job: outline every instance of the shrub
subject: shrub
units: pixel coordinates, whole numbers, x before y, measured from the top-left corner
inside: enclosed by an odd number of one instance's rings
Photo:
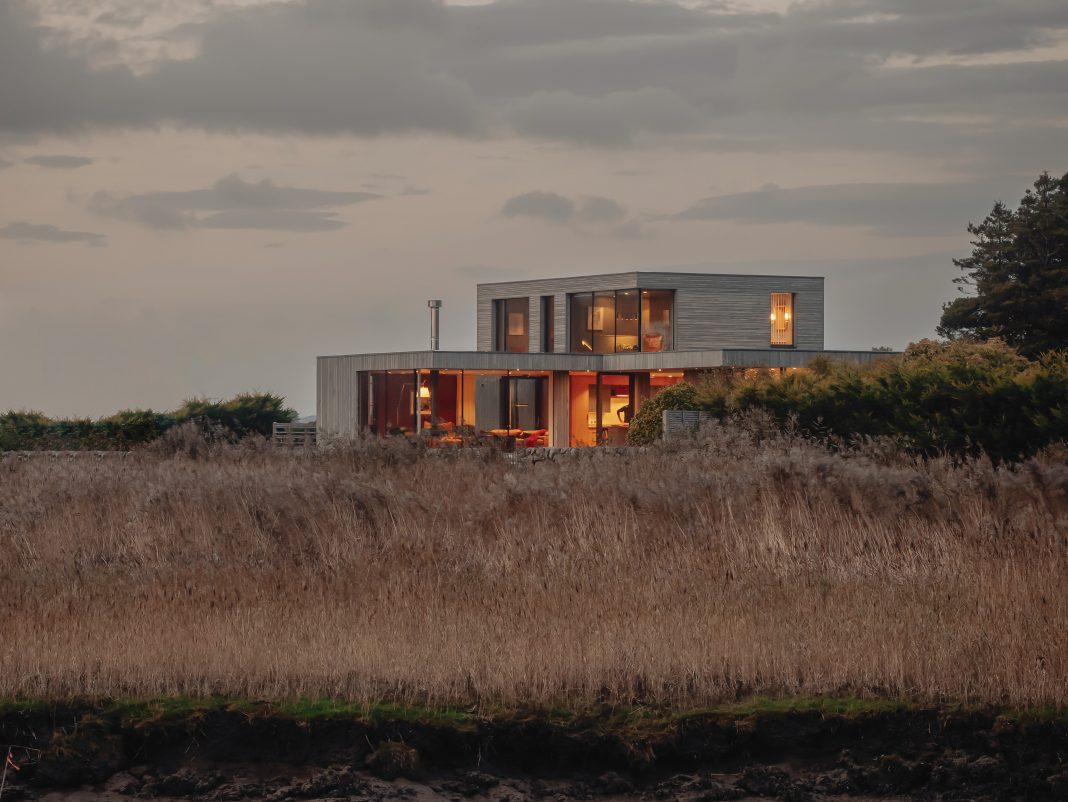
[[[11,411],[0,416],[0,451],[47,449],[63,450],[110,449],[126,449],[154,441],[177,425],[188,422],[217,439],[222,436],[233,441],[251,435],[270,436],[274,422],[290,422],[296,418],[296,412],[284,407],[284,397],[268,393],[238,394],[227,401],[214,402],[203,399],[188,400],[175,412],[162,413],[147,409],[125,410],[101,419],[51,419],[38,412],[26,411]]]
[[[691,410],[698,409],[698,390],[691,384],[683,382],[666,388],[643,403],[631,421],[627,436],[628,442],[632,445],[640,445],[649,444],[659,440],[662,434],[662,414],[664,410]]]
[[[754,370],[742,374],[710,374],[696,385],[675,385],[646,403],[632,422],[632,443],[653,443],[661,435],[660,413],[665,409],[701,409],[722,420],[735,412],[763,410],[782,426],[796,426],[801,433],[827,442],[848,443],[856,440],[889,438],[913,453],[929,456],[946,453],[957,457],[985,453],[998,462],[1013,462],[1031,456],[1049,444],[1068,440],[1068,353],[1050,353],[1031,363],[1001,341],[942,343],[926,340],[911,345],[900,358],[883,360],[864,367],[819,359],[806,370],[780,374]]]

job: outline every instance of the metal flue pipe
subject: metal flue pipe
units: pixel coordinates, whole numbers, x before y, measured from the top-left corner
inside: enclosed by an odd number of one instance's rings
[[[439,350],[439,311],[442,305],[442,300],[428,300],[428,304],[431,314],[431,350],[435,351]]]

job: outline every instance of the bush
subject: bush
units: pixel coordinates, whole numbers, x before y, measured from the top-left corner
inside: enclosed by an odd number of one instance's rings
[[[662,436],[662,413],[666,410],[693,410],[699,408],[697,390],[693,385],[684,382],[666,388],[656,395],[642,403],[638,411],[631,420],[627,436],[628,443],[632,445],[643,445],[655,442]]]
[[[707,376],[696,386],[681,384],[667,389],[644,405],[632,423],[631,443],[653,443],[661,434],[660,420],[663,409],[701,409],[722,420],[736,412],[764,410],[781,426],[796,426],[804,435],[828,442],[846,443],[871,438],[895,440],[910,452],[928,456],[943,454],[958,456],[985,453],[998,462],[1012,462],[1031,456],[1049,444],[1068,440],[1068,353],[1049,353],[1032,363],[999,341],[941,343],[925,340],[910,346],[901,358],[888,359],[863,367],[819,359],[806,370],[780,374],[764,371]]]
[[[270,436],[274,422],[290,422],[296,418],[296,412],[284,407],[284,397],[268,393],[238,394],[227,401],[213,402],[203,399],[187,400],[179,409],[169,413],[162,413],[147,409],[125,410],[101,419],[51,419],[36,411],[10,411],[0,416],[0,450],[98,450],[125,449],[155,441],[175,427],[187,423],[217,439],[221,436],[230,440],[237,440],[250,435]]]

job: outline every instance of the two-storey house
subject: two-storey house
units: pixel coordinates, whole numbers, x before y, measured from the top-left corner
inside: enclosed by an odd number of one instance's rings
[[[863,363],[887,354],[881,351],[824,351],[824,279],[816,277],[641,272],[480,284],[477,288],[477,351],[460,352],[439,350],[318,357],[317,423],[320,440],[355,435],[362,431],[384,434],[428,435],[438,444],[460,443],[463,433],[514,439],[518,445],[574,446],[624,443],[630,419],[644,401],[664,387],[709,371],[737,369],[803,370],[816,355]]]

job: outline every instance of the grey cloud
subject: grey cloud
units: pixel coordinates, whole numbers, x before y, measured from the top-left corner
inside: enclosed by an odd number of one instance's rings
[[[622,205],[612,199],[601,197],[592,197],[585,200],[577,209],[577,218],[580,222],[595,224],[618,222],[624,218],[626,211]]]
[[[632,239],[647,236],[648,232],[638,220],[633,219],[623,222],[627,213],[626,208],[615,200],[599,196],[591,196],[575,200],[553,192],[532,191],[511,198],[503,205],[501,214],[508,218],[527,217],[555,225],[572,225],[589,226],[595,228],[609,226],[613,236],[625,239]]]
[[[629,240],[647,239],[653,236],[652,231],[639,219],[633,218],[615,226],[612,230],[613,235],[618,239]]]
[[[214,213],[197,219],[194,223],[196,227],[214,229],[263,229],[311,232],[337,230],[347,225],[343,221],[336,219],[336,212],[300,211],[280,209],[241,209]]]
[[[506,111],[506,117],[519,133],[542,138],[569,140],[582,144],[617,147],[631,145],[636,137],[644,133],[672,133],[691,130],[697,126],[701,116],[682,98],[669,90],[647,88],[631,92],[617,92],[598,97],[583,97],[568,91],[538,92],[518,102]]]
[[[16,132],[64,132],[92,126],[148,126],[169,121],[212,129],[228,128],[370,135],[402,131],[432,131],[463,135],[477,132],[480,124],[477,100],[469,88],[434,61],[446,9],[434,0],[366,0],[357,4],[342,0],[316,1],[236,10],[180,33],[199,37],[199,53],[191,59],[162,62],[156,69],[140,76],[121,66],[93,70],[78,52],[43,48],[27,6],[0,2],[0,74],[18,77],[0,84],[0,106],[8,110],[0,126]]]
[[[530,217],[554,224],[564,224],[569,222],[573,219],[575,212],[575,206],[573,201],[556,193],[543,191],[533,191],[510,198],[504,205],[501,212],[505,217]]]
[[[92,164],[94,160],[93,158],[68,155],[55,154],[57,155],[39,155],[27,158],[23,161],[27,163],[42,167],[58,169],[74,169]]]
[[[978,221],[989,211],[997,197],[997,187],[991,183],[964,182],[951,184],[899,183],[875,184],[843,184],[786,188],[769,187],[757,191],[705,198],[672,218],[681,221],[729,221],[747,224],[803,223],[816,225],[862,227],[887,236],[921,236],[962,232],[970,221]]]
[[[35,241],[59,243],[81,242],[94,246],[103,246],[106,242],[106,236],[97,233],[62,229],[54,225],[48,224],[36,224],[23,221],[9,223],[0,229],[0,238],[9,239],[26,242]]]
[[[332,209],[377,199],[382,196],[366,192],[343,192],[280,186],[267,179],[250,183],[236,175],[228,175],[206,189],[146,193],[128,196],[117,196],[104,192],[94,193],[88,207],[94,212],[132,221],[152,228],[177,230],[193,228],[274,229],[296,231],[324,231],[342,228],[345,224]]]
[[[11,77],[0,86],[1,128],[24,134],[64,132],[91,127],[152,126],[168,122],[217,130],[375,135],[423,131],[460,136],[513,135],[600,147],[626,147],[650,138],[689,135],[708,148],[761,150],[822,148],[827,137],[849,137],[847,147],[870,148],[860,128],[876,129],[888,116],[949,108],[967,114],[999,109],[999,122],[1017,129],[1056,124],[1068,91],[1068,65],[1063,61],[974,65],[933,65],[888,69],[887,61],[959,55],[982,56],[1044,45],[1068,29],[1068,5],[1061,0],[928,0],[827,0],[793,3],[785,14],[751,13],[729,3],[627,2],[620,0],[501,0],[487,5],[455,6],[436,0],[309,0],[215,11],[167,36],[200,45],[191,59],[163,61],[145,73],[116,66],[93,70],[77,48],[44,48],[27,5],[0,2],[0,74]],[[923,136],[883,138],[889,151],[940,157],[945,144]],[[977,140],[976,163],[1018,158],[1011,148]],[[126,15],[139,13],[133,3],[120,5]],[[949,126],[950,130],[967,135],[967,126]]]

